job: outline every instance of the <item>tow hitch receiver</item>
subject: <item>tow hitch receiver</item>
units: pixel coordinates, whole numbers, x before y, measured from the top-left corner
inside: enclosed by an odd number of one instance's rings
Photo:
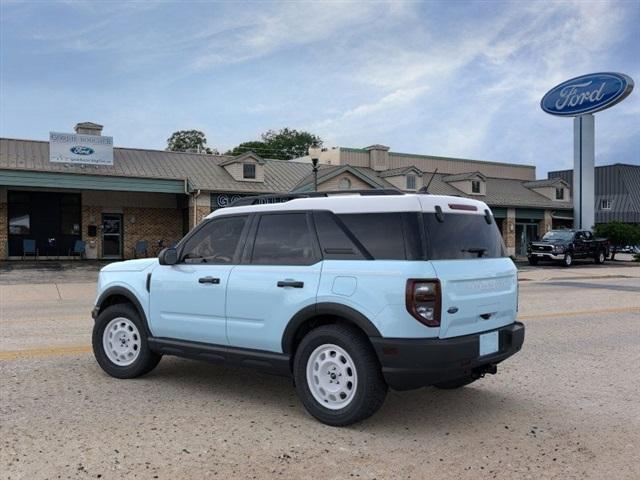
[[[492,375],[497,373],[497,366],[494,364],[488,364],[477,368],[473,370],[472,376],[476,379],[482,378],[487,374],[492,374]]]

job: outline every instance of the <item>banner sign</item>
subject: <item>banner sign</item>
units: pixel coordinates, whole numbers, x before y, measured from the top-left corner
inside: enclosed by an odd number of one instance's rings
[[[260,194],[261,193],[251,194],[220,193],[212,193],[210,197],[210,205],[212,210],[229,206],[236,200],[246,197],[252,197]],[[260,204],[268,204],[281,203],[288,200],[285,198],[270,198],[268,197],[260,199],[255,203]]]
[[[113,165],[113,137],[93,135],[64,133],[50,132],[49,149],[49,161],[55,163],[85,164],[98,165]]]
[[[630,94],[634,86],[634,81],[628,76],[620,73],[604,72],[585,75],[568,80],[558,85],[547,92],[541,100],[541,108],[547,113],[559,116],[577,116],[596,112],[610,107],[620,102]]]

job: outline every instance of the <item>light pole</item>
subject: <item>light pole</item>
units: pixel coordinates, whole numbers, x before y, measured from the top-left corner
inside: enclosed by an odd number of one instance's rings
[[[314,177],[314,191],[317,192],[318,186],[318,167],[319,159],[321,151],[321,148],[314,143],[308,150],[311,160],[313,168],[312,169]]]

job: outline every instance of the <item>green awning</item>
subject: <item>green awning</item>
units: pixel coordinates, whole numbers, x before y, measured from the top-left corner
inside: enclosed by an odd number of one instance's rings
[[[516,209],[516,219],[531,219],[540,220],[544,219],[544,209],[524,209]]]
[[[185,185],[183,180],[123,177],[100,175],[77,174],[50,172],[11,170],[0,170],[0,185],[5,186],[60,188],[95,190],[146,192],[184,194]]]
[[[494,218],[501,219],[507,218],[507,208],[501,207],[492,207],[491,210],[493,214]]]

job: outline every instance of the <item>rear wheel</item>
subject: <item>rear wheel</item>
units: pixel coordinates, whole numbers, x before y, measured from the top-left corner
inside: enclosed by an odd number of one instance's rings
[[[437,388],[447,390],[460,388],[470,384],[478,379],[470,376],[435,384],[433,385]]]
[[[573,262],[573,258],[571,253],[566,253],[562,261],[562,265],[566,267],[570,267],[571,266]]]
[[[603,251],[599,251],[596,255],[594,260],[596,264],[602,264],[605,262],[606,258],[605,252]]]
[[[382,405],[386,396],[387,388],[376,355],[364,334],[354,327],[334,324],[321,326],[308,333],[302,340],[296,352],[294,363],[294,374],[297,392],[303,404],[309,413],[323,423],[334,426],[346,426],[362,420],[374,414]]]
[[[95,358],[103,370],[110,375],[117,378],[134,378],[150,372],[160,361],[162,356],[150,350],[147,341],[148,335],[146,326],[133,306],[126,304],[115,304],[104,309],[97,318],[93,329],[92,342]]]

